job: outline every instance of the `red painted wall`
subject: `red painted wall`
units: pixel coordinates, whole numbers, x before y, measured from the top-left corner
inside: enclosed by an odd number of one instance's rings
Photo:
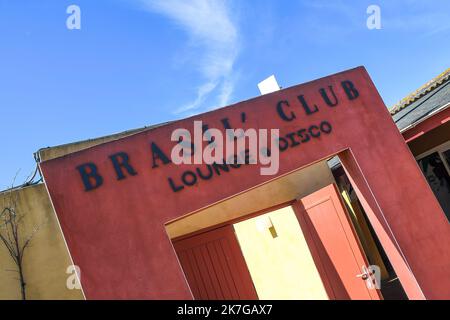
[[[408,143],[428,132],[450,121],[450,107],[439,112],[432,116],[421,122],[415,126],[403,132],[404,139]]]
[[[279,128],[281,136],[327,121],[333,126],[332,132],[290,148],[280,154],[280,167],[279,176],[346,149],[351,149],[384,216],[426,297],[431,298],[450,298],[450,226],[415,162],[365,69],[361,67],[239,103],[235,105],[176,122],[112,142],[42,163],[41,168],[73,259],[81,269],[81,283],[88,299],[116,298],[137,298],[164,299],[192,298],[170,241],[164,231],[164,223],[270,180],[275,176],[260,176],[258,165],[243,166],[209,180],[201,180],[195,185],[174,193],[168,183],[169,176],[178,181],[183,171],[203,165],[164,165],[159,161],[159,167],[152,169],[152,154],[150,146],[153,141],[169,156],[174,143],[170,141],[172,130],[179,128],[193,128],[193,120],[201,120],[212,128],[222,128],[222,119],[227,118],[233,128]],[[103,185],[93,191],[86,191],[76,167],[87,162],[95,163],[104,180]],[[118,152],[126,152],[137,174],[118,181],[109,156]],[[332,86],[339,101],[338,105],[331,107],[326,104],[318,90]],[[282,106],[286,113],[295,112],[296,118],[289,122],[280,118],[276,109],[279,102],[287,99],[291,107]],[[342,81],[351,81],[360,94],[351,101],[342,87]],[[310,106],[317,105],[318,112],[307,115],[298,98],[302,94]],[[240,122],[245,111],[246,123]]]

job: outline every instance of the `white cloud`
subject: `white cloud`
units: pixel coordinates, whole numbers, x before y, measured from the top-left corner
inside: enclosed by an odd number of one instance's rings
[[[235,61],[238,55],[239,49],[238,29],[231,15],[230,2],[225,0],[140,0],[143,4],[145,9],[165,16],[181,27],[190,37],[193,44],[202,48],[203,54],[194,62],[205,81],[198,86],[196,99],[175,111],[176,114],[198,111],[203,105],[205,101],[212,93],[217,91],[217,103],[219,107],[228,104],[233,91],[234,86],[232,74]]]

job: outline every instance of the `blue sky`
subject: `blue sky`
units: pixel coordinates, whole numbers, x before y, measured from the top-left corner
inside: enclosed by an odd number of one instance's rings
[[[343,1],[336,0],[302,1],[260,0],[256,1],[178,0],[0,0],[0,94],[1,126],[0,189],[7,187],[20,168],[17,182],[22,182],[34,168],[33,152],[41,148],[104,135],[188,116],[259,95],[257,83],[274,73],[282,87],[286,87],[361,65],[367,68],[387,105],[391,105],[450,66],[450,0],[421,1],[409,0],[387,1]],[[381,8],[382,30],[368,30],[366,8],[373,3]],[[66,29],[67,7],[73,3],[81,7],[81,30]]]

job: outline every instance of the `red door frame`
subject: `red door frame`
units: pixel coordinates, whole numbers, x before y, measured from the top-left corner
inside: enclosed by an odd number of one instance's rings
[[[384,213],[374,195],[361,169],[360,165],[356,159],[351,149],[348,149],[338,154],[346,174],[349,179],[366,214],[385,252],[401,283],[403,288],[409,299],[414,300],[419,300],[426,299],[412,271],[407,258],[395,235],[387,221]]]

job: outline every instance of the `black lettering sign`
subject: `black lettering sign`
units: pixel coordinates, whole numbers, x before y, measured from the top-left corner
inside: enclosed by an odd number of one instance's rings
[[[152,142],[151,145],[152,157],[153,163],[152,168],[156,168],[160,166],[155,162],[158,160],[158,159],[162,161],[164,165],[165,165],[171,162],[170,160],[165,154],[156,144],[157,143]]]
[[[353,100],[359,97],[359,93],[352,82],[348,80],[344,81],[342,81],[341,84],[349,100]]]
[[[304,96],[305,95],[301,95],[297,97],[298,99],[301,103],[303,107],[306,114],[307,115],[311,115],[319,111],[317,105],[313,104],[313,109],[309,106]]]
[[[228,173],[245,165],[256,163],[248,149],[247,149],[240,154],[230,155],[231,161],[226,162],[209,164],[202,167],[191,168],[182,172],[177,178],[167,177],[169,185],[173,192],[178,192],[184,189],[195,185],[202,181],[206,181]],[[330,134],[333,129],[331,124],[327,121],[322,122],[301,127],[276,138],[274,143],[278,146],[280,153],[295,147],[301,149],[304,144],[313,141],[320,141],[326,135]],[[90,191],[98,188],[103,185],[104,179],[95,163],[88,162],[76,167],[80,175],[85,191]],[[122,180],[128,177],[137,175],[138,173],[132,165],[129,155],[125,152],[119,152],[109,156],[117,180]],[[158,168],[161,164],[166,165],[172,162],[170,159],[155,142],[151,142],[152,166],[153,169]],[[276,106],[276,111],[278,115],[283,121],[290,122],[297,119],[297,115],[291,108],[289,101],[285,100],[280,100]],[[333,87],[331,85],[319,89],[320,96],[328,107],[334,107],[338,105],[339,101],[334,91]],[[314,114],[320,111],[319,107],[313,103],[309,103],[304,95],[299,95],[297,98],[302,108],[307,116]],[[360,94],[353,83],[349,80],[341,81],[341,85],[348,99],[353,100],[358,98]],[[224,129],[233,129],[228,118],[222,118],[220,121]],[[192,141],[184,141],[180,140],[178,143],[185,143],[190,148],[193,154],[194,149],[194,145]],[[241,112],[241,122],[246,123],[246,114]],[[203,133],[208,129],[208,125],[204,124],[202,128]],[[208,144],[213,143],[213,139],[208,137]],[[242,158],[244,162],[240,161]]]
[[[110,156],[111,160],[117,176],[117,180],[121,180],[126,178],[126,176],[122,169],[125,169],[128,173],[128,174],[133,176],[138,174],[130,164],[129,161],[129,157],[127,153],[123,152],[119,152]]]
[[[93,163],[86,163],[76,167],[79,172],[86,191],[90,191],[95,189],[99,187],[103,184],[103,178],[98,172],[97,166]]]
[[[333,97],[333,102],[330,98],[325,88],[321,88],[319,91],[323,99],[328,106],[333,107],[338,105],[338,100],[333,90],[332,86],[328,86],[328,88],[331,93]]]
[[[277,112],[281,119],[288,122],[293,120],[296,118],[295,114],[291,111],[289,115],[286,114],[283,108],[283,106],[290,107],[290,105],[288,101],[284,100],[277,103]]]

